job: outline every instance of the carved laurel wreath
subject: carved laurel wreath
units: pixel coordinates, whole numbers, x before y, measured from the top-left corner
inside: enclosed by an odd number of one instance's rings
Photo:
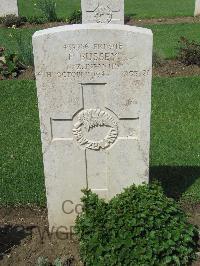
[[[81,111],[78,116],[78,121],[74,126],[73,133],[76,140],[79,144],[80,145],[84,148],[95,150],[105,149],[109,147],[114,143],[117,138],[118,134],[118,125],[114,118],[107,112],[99,109],[88,109]],[[108,133],[102,140],[98,141],[90,140],[85,137],[83,133],[82,128],[83,126],[88,132],[91,130],[96,127],[104,127],[102,126],[108,127],[110,128]]]

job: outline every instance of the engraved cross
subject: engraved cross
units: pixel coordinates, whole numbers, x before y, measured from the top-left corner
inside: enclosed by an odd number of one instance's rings
[[[123,141],[129,139],[136,140],[138,136],[137,132],[139,123],[138,124],[139,117],[129,118],[121,118],[107,107],[107,99],[106,95],[107,87],[105,83],[88,83],[84,84],[81,84],[82,98],[82,108],[75,113],[71,119],[51,119],[52,133],[52,141],[57,140],[62,140],[69,141],[81,150],[85,152],[86,172],[86,182],[90,188],[104,198],[108,198],[109,186],[107,170],[108,166],[108,155],[112,146],[119,141]],[[92,131],[96,129],[95,139],[97,137],[98,140],[94,140],[90,137],[86,136],[87,131]],[[105,137],[99,140],[99,131],[104,127],[105,129]],[[94,169],[94,165],[97,167]]]

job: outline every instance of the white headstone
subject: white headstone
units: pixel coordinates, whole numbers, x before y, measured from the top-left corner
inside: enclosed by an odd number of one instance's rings
[[[18,16],[18,11],[17,0],[0,0],[0,17],[3,17],[7,15],[13,14]]]
[[[200,16],[200,0],[196,0],[195,5],[195,10],[194,15],[196,16]]]
[[[101,24],[85,24],[59,27],[36,32],[33,37],[33,41],[40,119],[48,208],[50,229],[65,226],[69,227],[74,225],[74,221],[80,206],[81,189],[88,187],[100,196],[108,200],[130,185],[148,182],[149,168],[150,124],[151,102],[152,52],[152,32],[147,29],[121,25]]]
[[[90,23],[102,23],[109,24],[107,23],[118,24],[124,24],[124,0],[81,0],[82,12],[82,22],[83,24]]]

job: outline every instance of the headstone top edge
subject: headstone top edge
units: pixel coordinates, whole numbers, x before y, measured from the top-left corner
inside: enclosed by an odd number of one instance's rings
[[[75,24],[73,25],[68,25],[56,27],[51,28],[37,31],[33,34],[33,39],[35,39],[38,37],[44,36],[50,34],[59,33],[67,31],[82,30],[92,30],[92,29],[96,30],[101,29],[106,30],[104,29],[113,30],[125,30],[131,32],[140,33],[150,35],[154,36],[153,35],[152,30],[145,28],[138,27],[134,26],[125,25],[115,24]]]

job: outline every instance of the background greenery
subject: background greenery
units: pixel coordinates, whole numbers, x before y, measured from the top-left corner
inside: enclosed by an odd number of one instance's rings
[[[200,110],[200,78],[198,77],[186,78],[154,78],[153,83],[152,113],[151,150],[151,178],[155,178],[161,180],[167,194],[176,198],[183,194],[183,197],[193,201],[200,201],[200,130],[199,132],[200,124],[199,116]],[[0,198],[0,204],[35,203],[39,205],[45,205],[45,195],[41,148],[36,88],[34,81],[1,81],[0,92],[1,103],[0,108]]]
[[[195,40],[200,42],[200,24],[179,24],[173,25],[148,25],[145,27],[152,29],[154,36],[154,49],[159,52],[162,57],[168,59],[176,57],[177,54],[178,42],[181,36],[184,36],[190,40]],[[0,28],[0,46],[4,46],[13,51],[19,51],[19,48],[17,46],[16,40],[14,36],[17,34],[21,34],[23,39],[27,39],[31,43],[32,35],[35,31],[39,30],[39,28],[29,29],[14,29]]]
[[[129,15],[133,16],[137,18],[156,18],[165,17],[188,16],[193,16],[194,12],[194,6],[195,0],[158,0],[160,1],[152,0],[139,0],[135,1],[131,0],[125,0],[125,13]],[[80,9],[80,0],[56,0],[58,16],[61,18],[66,18],[76,9]],[[20,11],[20,15],[25,16],[29,16],[38,15],[38,12],[34,4],[37,1],[33,0],[18,0],[19,9]]]

